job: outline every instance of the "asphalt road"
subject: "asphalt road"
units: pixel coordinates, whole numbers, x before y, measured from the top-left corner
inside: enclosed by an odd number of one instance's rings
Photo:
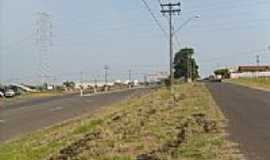
[[[126,99],[128,97],[134,95],[139,95],[145,93],[148,89],[134,89],[136,90],[131,90],[114,93],[110,93],[102,95],[91,96],[85,97],[81,97],[77,94],[53,97],[42,98],[30,100],[22,102],[5,105],[1,104],[0,107],[0,143],[11,139],[17,136],[25,134],[63,121],[80,116],[81,114],[94,112],[95,111],[103,106]]]
[[[270,160],[270,92],[262,91],[236,85],[225,83],[206,83],[206,84],[213,96],[217,103],[221,108],[224,112],[229,122],[228,131],[229,129],[231,139],[236,142],[240,143],[240,148],[248,160]]]

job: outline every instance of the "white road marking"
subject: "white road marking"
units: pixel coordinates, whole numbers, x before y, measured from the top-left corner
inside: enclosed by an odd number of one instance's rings
[[[59,111],[65,109],[62,107],[57,107],[49,110],[53,112]]]

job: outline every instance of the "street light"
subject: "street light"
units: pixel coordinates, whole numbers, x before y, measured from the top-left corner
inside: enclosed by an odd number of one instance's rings
[[[175,34],[180,31],[183,27],[190,23],[191,21],[195,19],[199,19],[200,17],[200,15],[196,15],[196,16],[191,17],[188,19],[174,31],[174,35]]]

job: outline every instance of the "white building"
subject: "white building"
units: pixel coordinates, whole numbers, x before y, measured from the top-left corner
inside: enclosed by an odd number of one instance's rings
[[[240,66],[236,69],[232,69],[228,70],[230,71],[230,77],[231,79],[248,78],[265,77],[270,77],[270,66],[262,65],[264,66]]]
[[[167,72],[157,72],[159,73],[151,74],[147,75],[145,81],[148,82],[159,82],[168,78],[169,77],[169,73]]]

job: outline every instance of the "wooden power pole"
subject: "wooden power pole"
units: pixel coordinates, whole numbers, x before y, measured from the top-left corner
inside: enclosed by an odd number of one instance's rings
[[[169,42],[170,62],[170,83],[171,91],[173,91],[174,77],[174,70],[173,53],[174,55],[173,46],[173,28],[172,24],[173,24],[172,20],[172,16],[175,15],[179,15],[181,11],[180,6],[181,8],[181,4],[180,2],[178,3],[173,3],[161,4],[161,9],[162,7],[161,13],[164,15],[168,14],[169,16]]]

